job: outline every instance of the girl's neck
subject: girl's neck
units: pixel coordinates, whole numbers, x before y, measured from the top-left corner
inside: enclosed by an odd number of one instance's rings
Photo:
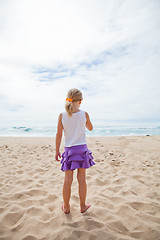
[[[79,107],[80,109],[80,102],[73,102],[73,112],[72,110],[73,114],[75,112],[79,112],[80,111]]]
[[[74,107],[76,108],[73,108],[73,113],[78,112],[81,110],[77,107],[78,108]]]

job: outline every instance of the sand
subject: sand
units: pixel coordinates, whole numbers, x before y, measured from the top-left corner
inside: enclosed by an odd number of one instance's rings
[[[0,240],[36,240],[49,239],[62,240],[66,239],[103,240],[129,240],[133,239],[156,240],[160,239],[160,136],[139,136],[137,137],[93,137],[87,138],[88,147],[92,151],[96,165],[87,170],[87,202],[92,205],[89,210],[81,215],[79,205],[78,186],[76,176],[76,169],[74,172],[74,180],[72,185],[71,208],[71,213],[67,215],[62,212],[61,207],[63,202],[62,191],[64,174],[60,169],[60,163],[54,159],[55,151],[55,138],[28,138],[0,137]],[[61,154],[63,151],[64,143],[62,143],[61,150]]]

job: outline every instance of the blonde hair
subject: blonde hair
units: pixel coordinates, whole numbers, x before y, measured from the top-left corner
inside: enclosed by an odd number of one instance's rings
[[[71,103],[70,101],[67,101],[65,105],[65,109],[69,117],[72,117],[73,107],[73,102],[77,102],[83,99],[82,94],[82,93],[79,89],[73,88],[69,90],[67,96],[67,98],[71,98],[72,99]]]

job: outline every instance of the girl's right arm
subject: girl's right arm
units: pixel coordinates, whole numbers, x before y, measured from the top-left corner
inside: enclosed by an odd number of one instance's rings
[[[93,126],[90,120],[89,115],[86,111],[85,113],[86,117],[86,128],[90,131],[94,130],[93,129]]]
[[[59,115],[57,128],[56,141],[56,152],[55,159],[58,161],[60,161],[58,157],[62,158],[61,157],[60,150],[59,152],[62,136],[63,131],[62,118],[62,113]]]

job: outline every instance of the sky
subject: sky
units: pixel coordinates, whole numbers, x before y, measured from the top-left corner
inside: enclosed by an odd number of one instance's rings
[[[83,94],[81,109],[88,112],[93,123],[127,121],[160,121],[160,5],[160,0],[154,0],[42,0],[0,0],[0,126],[27,126],[56,125],[59,114],[65,111],[64,105],[68,89],[77,88],[81,90]]]

